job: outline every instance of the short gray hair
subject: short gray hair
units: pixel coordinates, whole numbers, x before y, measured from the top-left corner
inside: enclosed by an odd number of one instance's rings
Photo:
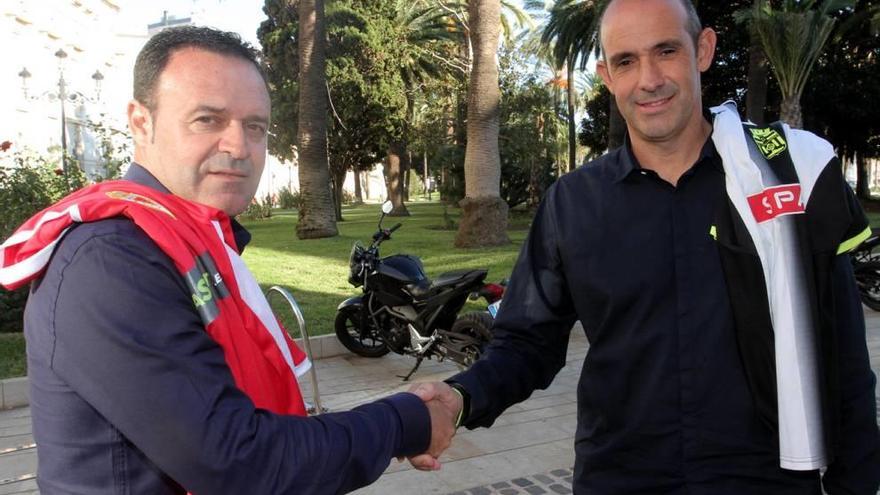
[[[684,8],[686,12],[686,22],[685,29],[691,37],[696,47],[699,36],[703,29],[702,24],[698,15],[696,9],[691,0],[679,0],[679,2]],[[604,47],[601,46],[601,28],[608,8],[614,0],[605,0],[600,12],[597,38],[604,57]]]

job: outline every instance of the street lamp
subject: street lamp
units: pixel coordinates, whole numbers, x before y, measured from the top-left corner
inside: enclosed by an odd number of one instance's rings
[[[22,90],[25,100],[33,101],[43,98],[53,101],[59,101],[61,114],[61,145],[62,171],[66,181],[68,179],[67,147],[66,114],[65,105],[67,101],[73,102],[84,101],[95,103],[99,101],[102,81],[104,77],[98,69],[91,77],[95,85],[95,97],[89,97],[82,93],[69,88],[64,77],[64,60],[68,55],[62,48],[53,54],[58,58],[58,71],[57,92],[49,91],[37,96],[28,96],[28,79],[32,76],[25,66],[18,74],[22,81]]]

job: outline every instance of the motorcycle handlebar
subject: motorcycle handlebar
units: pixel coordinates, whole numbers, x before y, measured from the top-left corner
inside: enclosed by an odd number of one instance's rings
[[[390,239],[390,235],[395,231],[399,229],[402,225],[400,222],[388,229],[381,229],[373,235],[373,240],[372,247],[377,247],[385,240]]]

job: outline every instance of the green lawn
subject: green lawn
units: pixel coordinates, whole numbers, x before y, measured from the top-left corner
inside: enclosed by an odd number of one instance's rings
[[[0,333],[0,379],[21,376],[25,375],[26,369],[25,342],[22,333]]]
[[[352,244],[358,239],[366,246],[376,229],[380,205],[367,205],[343,209],[344,221],[337,224],[341,234],[333,238],[302,241],[295,237],[296,212],[276,211],[269,220],[243,222],[254,237],[243,257],[264,289],[274,285],[281,285],[291,291],[303,311],[311,335],[332,333],[336,307],[340,302],[361,292],[348,284],[348,258]],[[488,268],[488,281],[497,281],[509,276],[520,246],[525,237],[530,217],[524,213],[514,212],[509,233],[512,243],[504,247],[481,249],[457,249],[452,246],[456,230],[443,230],[443,206],[438,203],[408,203],[410,217],[387,217],[383,225],[388,228],[400,221],[404,226],[380,247],[383,256],[398,253],[414,254],[420,257],[429,276],[433,277],[443,272],[468,268]],[[297,328],[292,316],[280,298],[272,297],[273,308],[292,332]],[[456,222],[459,213],[458,209],[448,208],[449,214]]]
[[[349,252],[354,241],[359,240],[366,245],[375,231],[380,210],[377,204],[343,208],[344,221],[338,223],[339,237],[305,241],[297,239],[295,233],[296,211],[274,211],[271,219],[242,222],[254,236],[243,257],[264,290],[274,285],[284,286],[293,294],[303,312],[311,335],[332,333],[336,307],[344,300],[361,292],[347,283]],[[401,253],[417,255],[422,259],[429,276],[433,277],[445,271],[468,268],[488,268],[488,281],[497,281],[509,275],[531,218],[526,212],[512,211],[509,235],[513,243],[504,247],[487,249],[457,249],[452,246],[456,230],[443,230],[443,205],[439,203],[415,202],[408,205],[411,217],[386,217],[385,228],[400,222],[404,225],[391,239],[382,244],[382,255]],[[26,374],[23,334],[0,334],[0,379]],[[291,312],[279,296],[271,299],[273,308],[286,327],[296,335],[298,327]],[[457,222],[460,210],[452,207],[447,209],[452,220]]]

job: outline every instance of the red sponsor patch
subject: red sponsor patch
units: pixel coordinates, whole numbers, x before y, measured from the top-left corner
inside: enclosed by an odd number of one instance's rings
[[[757,222],[761,223],[781,215],[800,214],[804,213],[804,208],[800,201],[801,193],[801,188],[799,184],[788,184],[767,188],[763,192],[747,197],[748,203]]]

